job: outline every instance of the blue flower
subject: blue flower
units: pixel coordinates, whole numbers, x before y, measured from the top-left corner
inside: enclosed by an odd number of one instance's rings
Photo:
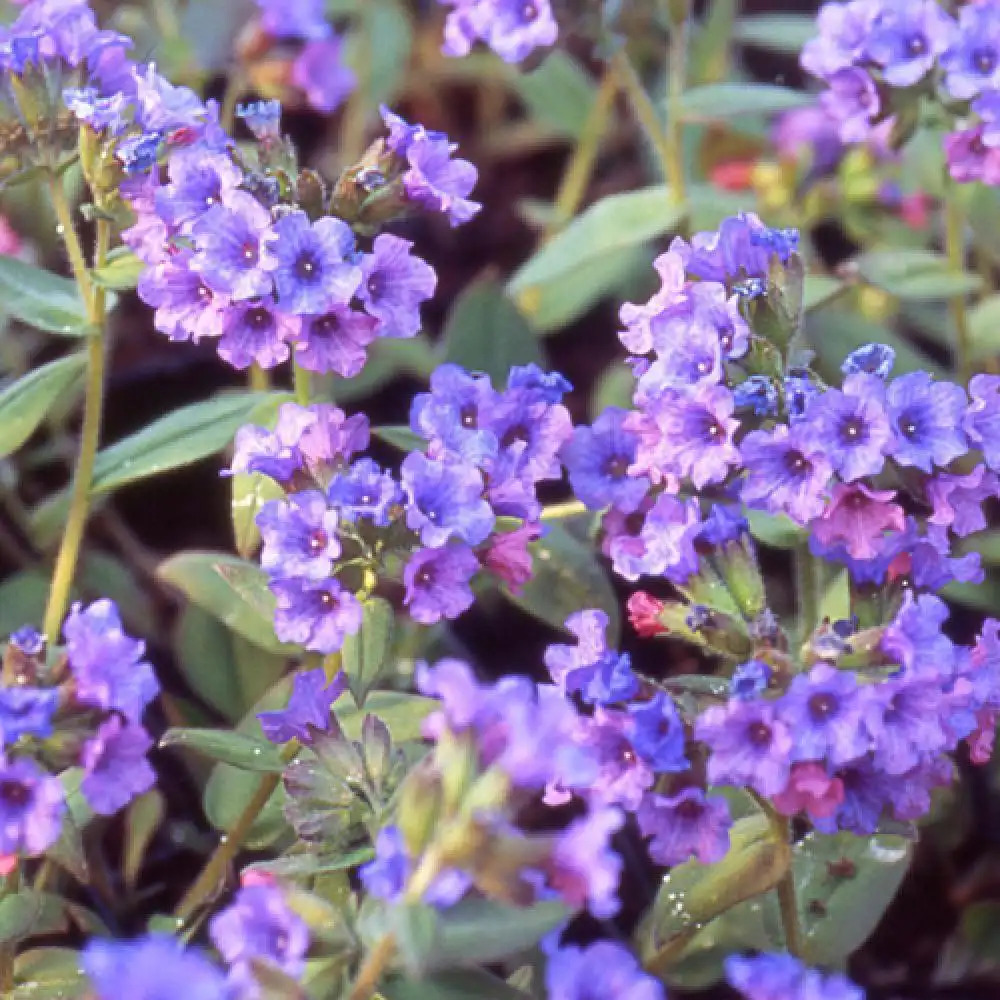
[[[875,375],[882,379],[887,378],[891,372],[895,361],[895,350],[888,345],[879,343],[868,343],[852,351],[845,359],[841,366],[842,373],[848,375],[865,373]]]
[[[54,688],[48,689],[24,686],[0,688],[0,737],[5,745],[14,743],[24,735],[33,735],[43,739],[52,733],[52,718],[58,706],[60,693]]]
[[[475,598],[469,583],[481,567],[475,553],[467,546],[457,541],[438,549],[419,549],[410,557],[403,571],[405,594],[404,602],[414,620],[426,625],[434,624],[442,619],[454,619],[471,606]]]
[[[297,314],[321,315],[336,306],[346,304],[361,283],[361,269],[350,259],[354,249],[354,235],[349,226],[340,219],[328,216],[311,223],[305,212],[297,211],[284,216],[275,223],[266,245],[265,267],[272,272],[278,299],[283,310]]]
[[[171,226],[186,225],[188,231],[194,222],[236,190],[243,178],[242,172],[227,153],[207,153],[203,149],[177,150],[170,157],[168,163],[169,183],[157,189],[155,195],[156,212]]]
[[[379,335],[394,338],[407,338],[416,335],[421,325],[420,304],[433,296],[438,279],[433,268],[420,258],[411,254],[412,242],[384,232],[376,237],[371,254],[364,256],[361,265],[363,277],[356,294],[367,312],[379,322]]]
[[[339,651],[347,634],[357,634],[361,626],[363,611],[356,597],[334,580],[314,581],[302,577],[271,580],[270,588],[276,597],[275,632],[280,640],[304,646],[308,650],[327,654]]]
[[[334,476],[328,490],[328,498],[331,505],[337,509],[344,521],[354,522],[361,518],[369,519],[376,526],[387,527],[390,522],[390,515],[393,508],[402,505],[404,497],[401,489],[390,473],[383,471],[371,458],[361,458]]]
[[[917,83],[932,69],[938,56],[948,49],[955,34],[955,23],[935,0],[889,0],[878,5],[865,45],[866,55],[881,68],[885,82],[894,87],[908,87]]]
[[[694,858],[702,864],[711,864],[722,860],[729,848],[729,832],[732,822],[727,801],[721,796],[707,797],[702,789],[688,786],[672,797],[653,793],[645,796],[637,811],[639,828],[644,838],[650,838],[649,853],[652,860],[659,865],[672,867]]]
[[[115,156],[122,165],[124,172],[128,175],[136,175],[150,172],[156,165],[163,138],[159,132],[148,132],[127,137],[120,142],[115,149]]]
[[[661,984],[642,969],[634,955],[622,945],[608,941],[599,941],[584,948],[573,946],[559,949],[550,955],[546,971],[546,987],[549,1000],[591,1000],[596,997],[618,1000],[664,1000],[666,994]]]
[[[88,943],[81,955],[81,966],[95,988],[97,1000],[120,1000],[124,997],[134,1000],[175,1000],[179,994],[187,1000],[228,1000],[230,991],[223,973],[199,951],[187,950],[177,938],[161,934],[156,934],[124,943],[96,937]]]
[[[757,416],[773,416],[777,414],[778,400],[778,393],[775,383],[770,377],[762,375],[752,375],[734,387],[732,391],[734,407],[737,412],[750,410]]]
[[[927,372],[917,371],[897,378],[888,384],[886,392],[887,405],[894,435],[887,449],[898,463],[905,466],[914,466],[930,474],[933,465],[945,466],[968,450],[968,442],[962,430],[962,421],[967,405],[966,393],[961,387],[949,382],[935,382]]]
[[[728,982],[748,1000],[849,1000],[864,1000],[864,992],[842,975],[834,973],[824,973],[807,968],[799,959],[787,954],[763,954],[752,957],[730,956],[724,962]]]
[[[64,791],[59,779],[47,774],[30,758],[20,758],[7,763],[0,763],[0,855],[21,854],[32,857],[40,855],[58,839],[66,807]]]
[[[312,742],[314,731],[328,732],[331,725],[331,707],[348,686],[347,676],[341,670],[328,684],[325,670],[321,667],[308,671],[300,671],[294,676],[292,693],[285,709],[259,713],[258,718],[265,737],[273,743],[286,743],[295,738],[307,745]]]
[[[436,457],[449,456],[478,464],[497,453],[499,446],[496,436],[489,428],[490,415],[499,398],[487,376],[470,374],[456,364],[442,364],[435,370],[430,379],[430,392],[417,394],[410,406],[410,429],[429,440],[429,452]]]
[[[411,530],[418,532],[423,545],[440,548],[452,536],[472,545],[485,541],[493,527],[495,518],[489,504],[483,497],[483,483],[481,474],[475,467],[459,461],[436,461],[414,451],[408,455],[401,467],[402,482],[408,498],[406,521]]]
[[[660,690],[650,701],[630,705],[631,725],[629,731],[630,740],[635,751],[646,760],[657,773],[674,772],[688,770],[689,764],[684,752],[685,740],[684,726],[673,702]]]
[[[120,717],[112,716],[100,725],[93,739],[86,742],[83,748],[81,762],[85,771],[80,788],[89,805],[99,815],[113,815],[135,798],[152,788],[156,781],[156,776],[146,756],[153,743],[143,726],[132,723],[123,723]]]
[[[341,547],[337,534],[339,516],[336,510],[329,506],[325,495],[318,491],[303,491],[291,495],[285,500],[269,501],[263,505],[256,518],[263,542],[260,566],[268,572],[285,576],[299,576],[319,580],[329,576],[336,558],[340,555]]]
[[[566,619],[565,628],[577,638],[577,645],[551,644],[545,651],[544,662],[556,684],[568,694],[578,693],[586,701],[593,704],[610,704],[627,701],[639,692],[638,680],[631,669],[629,656],[608,648],[605,635],[610,620],[605,612],[597,609],[578,611]]]
[[[979,374],[970,379],[969,390],[972,401],[963,420],[962,426],[972,443],[981,450],[987,466],[994,471],[1000,470],[1000,377],[993,375]]]
[[[209,288],[238,300],[269,295],[274,281],[265,266],[265,245],[272,235],[270,213],[248,193],[238,190],[227,193],[224,203],[214,205],[195,222],[192,232],[196,250],[191,267],[201,274]]]
[[[737,699],[752,700],[765,691],[769,684],[772,672],[768,664],[760,660],[753,659],[736,666],[730,681],[730,696]]]
[[[263,142],[272,142],[280,139],[281,113],[281,102],[275,99],[253,101],[238,105],[236,111],[236,116],[245,122],[254,137]]]

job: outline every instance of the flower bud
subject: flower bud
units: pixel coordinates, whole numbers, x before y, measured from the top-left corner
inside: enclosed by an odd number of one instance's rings
[[[396,822],[402,834],[410,856],[417,857],[423,853],[437,830],[441,817],[442,791],[441,778],[431,760],[427,759],[419,765],[408,775],[399,791],[399,803]]]

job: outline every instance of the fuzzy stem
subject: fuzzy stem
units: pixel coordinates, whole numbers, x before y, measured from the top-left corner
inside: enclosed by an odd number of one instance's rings
[[[686,50],[688,42],[688,20],[685,18],[674,23],[670,31],[669,61],[667,79],[667,153],[666,174],[674,204],[683,205],[687,197],[684,166],[682,101],[686,82]]]
[[[270,388],[270,377],[268,371],[255,363],[251,365],[249,376],[249,385],[252,390],[257,391],[268,391]]]
[[[801,644],[806,642],[818,623],[819,603],[818,583],[815,560],[806,543],[802,543],[793,553],[794,565],[795,593],[799,622],[799,635]]]
[[[301,367],[298,363],[293,363],[293,384],[296,402],[301,406],[308,406],[311,399],[311,376],[309,371]]]
[[[963,273],[965,265],[964,214],[959,198],[958,186],[949,178],[946,183],[945,205],[945,235],[946,249],[950,270],[956,273]],[[952,297],[949,304],[954,328],[953,364],[961,384],[965,384],[971,375],[970,358],[970,334],[965,293],[959,293]]]
[[[43,626],[44,634],[52,641],[57,638],[69,603],[70,592],[89,511],[90,492],[100,435],[103,406],[105,371],[104,329],[107,292],[92,281],[73,219],[72,211],[60,178],[52,175],[49,180],[50,195],[74,276],[85,304],[91,329],[87,337],[87,372],[83,420],[80,436],[80,448],[72,482],[70,505],[60,548],[56,559]],[[111,228],[108,220],[98,219],[94,265],[98,268],[105,263],[110,244]]]
[[[595,99],[568,162],[557,192],[553,217],[543,232],[542,243],[548,242],[573,218],[580,206],[595,166],[600,148],[600,143],[606,129],[614,99],[619,87],[619,80],[613,67],[609,66],[604,73]]]

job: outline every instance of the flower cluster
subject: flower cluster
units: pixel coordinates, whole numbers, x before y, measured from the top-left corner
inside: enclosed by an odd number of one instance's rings
[[[785,368],[747,321],[766,302],[744,296],[747,285],[765,279],[771,261],[788,263],[795,234],[765,230],[753,217],[724,222],[718,234],[698,234],[689,245],[679,241],[655,262],[663,287],[646,304],[622,307],[623,338],[638,376],[634,412],[609,409],[590,427],[578,427],[562,454],[575,494],[592,509],[609,508],[604,516],[604,550],[622,577],[661,576],[682,585],[700,569],[706,549],[739,534],[740,510],[731,503],[786,517],[807,529],[813,553],[848,566],[856,582],[937,590],[951,580],[982,580],[978,554],[952,557],[953,541],[985,528],[984,502],[1000,494],[1000,377],[975,375],[967,390],[919,371],[889,378],[895,354],[885,345],[869,344],[846,358],[842,388],[828,386],[806,367]],[[714,500],[712,515],[704,520],[697,495]]]
[[[535,49],[552,46],[558,38],[558,26],[552,11],[550,0],[437,0],[449,9],[445,24],[443,50],[447,56],[466,56],[477,41],[483,41],[506,62],[514,63],[523,62]]]
[[[144,643],[125,635],[117,610],[110,601],[100,600],[86,607],[75,605],[64,623],[65,649],[53,663],[47,662],[45,638],[28,626],[9,637],[0,690],[0,736],[4,750],[0,759],[0,855],[40,856],[58,840],[66,807],[64,784],[49,769],[61,772],[72,766],[81,768],[80,791],[93,813],[111,816],[154,785],[155,775],[146,757],[153,743],[140,721],[146,707],[160,691],[150,664],[143,659]]]
[[[296,363],[305,370],[353,377],[364,367],[368,347],[379,337],[412,338],[420,328],[420,305],[432,295],[437,281],[432,267],[411,252],[413,243],[389,233],[380,233],[362,250],[352,225],[336,213],[326,214],[326,196],[308,210],[296,203],[295,167],[284,161],[287,147],[280,143],[277,103],[264,103],[244,108],[242,114],[260,142],[260,158],[255,165],[239,159],[231,147],[208,149],[203,144],[176,150],[167,159],[167,183],[161,183],[156,170],[149,174],[133,204],[139,218],[125,238],[148,266],[139,283],[139,295],[155,309],[155,326],[174,341],[217,336],[219,354],[233,366],[272,368],[295,354]],[[341,185],[361,193],[403,211],[409,206],[447,215],[453,225],[469,220],[479,207],[466,198],[476,181],[476,171],[467,161],[451,158],[454,147],[445,136],[412,126],[384,110],[390,137],[380,144],[379,168]]]
[[[819,1000],[864,1000],[864,992],[844,976],[836,973],[825,974],[807,967],[799,960],[789,955],[777,954],[764,954],[752,957],[732,956],[726,961],[726,976],[729,983],[747,1000]]]
[[[258,427],[243,428],[238,435],[232,471],[264,473],[283,485],[288,496],[265,504],[256,518],[263,538],[261,561],[277,597],[276,630],[279,638],[326,654],[340,648],[344,635],[358,631],[362,609],[355,592],[380,584],[402,583],[406,608],[423,625],[458,616],[473,604],[472,580],[485,569],[517,590],[531,574],[528,543],[540,533],[537,483],[561,475],[557,453],[572,431],[569,414],[559,401],[569,384],[532,366],[512,369],[507,390],[496,391],[485,376],[471,376],[455,366],[442,366],[432,378],[431,392],[415,397],[411,421],[413,430],[427,440],[426,452],[414,451],[405,457],[397,477],[366,457],[354,458],[368,447],[369,427],[364,415],[349,417],[331,405],[282,406],[274,432]]]
[[[944,141],[949,167],[955,180],[1000,183],[1000,7],[994,0],[982,0],[962,6],[955,17],[934,0],[852,0],[824,5],[819,14],[819,36],[808,43],[802,53],[802,66],[828,85],[820,100],[839,123],[841,137],[848,142],[864,141],[875,124],[907,112],[920,93],[934,93],[959,125]]]
[[[354,72],[343,62],[343,42],[326,18],[322,0],[257,0],[259,15],[256,23],[251,24],[239,47],[243,57],[284,63],[284,49],[292,49],[288,56],[287,79],[281,80],[283,90],[291,89],[292,93],[286,95],[286,103],[294,103],[297,94],[301,94],[309,106],[322,113],[333,113],[356,88],[357,82]]]

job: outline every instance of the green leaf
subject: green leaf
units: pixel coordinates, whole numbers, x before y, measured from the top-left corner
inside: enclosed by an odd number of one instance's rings
[[[912,248],[895,248],[884,250],[873,250],[862,255],[855,262],[860,276],[870,283],[899,298],[914,300],[927,300],[944,299],[977,291],[982,285],[982,277],[963,271],[953,270],[946,257],[924,250]]]
[[[409,65],[413,36],[413,28],[409,16],[397,0],[380,0],[358,5],[353,12],[361,14],[361,24],[347,35],[343,55],[343,62],[356,72],[367,107],[377,109],[380,104],[389,103],[399,90]]]
[[[0,256],[0,306],[5,314],[46,332],[70,336],[84,336],[90,331],[90,325],[86,309],[74,282],[11,256]]]
[[[888,834],[862,837],[842,832],[834,836],[808,835],[793,848],[793,865],[806,961],[812,964],[838,966],[869,938],[898,890],[912,857],[912,843],[904,837]]]
[[[285,767],[274,745],[264,740],[255,739],[237,732],[225,730],[171,727],[160,738],[160,747],[177,747],[190,750],[214,760],[229,764],[242,770],[262,772],[280,772]]]
[[[379,680],[392,643],[394,628],[394,616],[392,606],[382,598],[374,597],[363,602],[363,616],[359,633],[346,636],[341,652],[342,666],[349,680],[351,691],[359,708],[363,705],[368,694]]]
[[[0,901],[0,944],[10,944],[21,940],[30,935],[41,921],[46,907],[46,898],[43,894],[28,890],[22,891],[7,895]]]
[[[596,97],[596,87],[591,77],[577,60],[560,48],[550,52],[538,68],[528,73],[512,67],[510,71],[511,82],[534,119],[555,135],[575,140],[581,135]]]
[[[772,84],[740,82],[710,84],[689,89],[682,97],[681,112],[684,120],[691,122],[741,118],[748,115],[772,115],[811,104],[813,99],[807,93]]]
[[[425,959],[425,968],[433,970],[465,965],[491,964],[533,947],[548,933],[571,919],[574,912],[563,903],[556,901],[541,902],[527,907],[509,905],[485,898],[466,898],[440,914],[436,939],[430,952]]]
[[[520,309],[535,330],[544,335],[556,332],[579,318],[604,298],[618,295],[628,282],[649,267],[650,253],[644,245],[623,248],[607,257],[595,257],[540,284],[527,286],[518,292],[508,286]]]
[[[549,522],[544,536],[532,545],[534,572],[519,595],[503,588],[502,592],[519,607],[528,613],[557,628],[563,628],[566,618],[582,608],[596,608],[604,610],[609,618],[609,641],[613,646],[620,633],[621,626],[618,601],[607,575],[592,546],[582,543],[561,524]]]
[[[91,995],[92,984],[80,968],[80,956],[78,950],[60,947],[40,947],[25,951],[17,956],[14,967],[17,982],[11,995],[11,1000],[73,1000]]]
[[[75,393],[77,384],[86,364],[83,354],[75,354],[46,364],[28,373],[0,392],[0,458],[11,454],[23,445],[41,424],[54,404],[63,402],[68,393]]]
[[[427,445],[426,439],[410,429],[409,425],[399,424],[372,428],[372,434],[379,439],[405,452],[414,451],[423,451]]]
[[[267,575],[254,564],[227,554],[191,551],[179,553],[159,565],[156,576],[178,588],[194,603],[249,641],[271,652],[280,653],[295,649],[280,642],[275,635],[273,627],[274,598],[268,588]]]
[[[689,62],[690,66],[689,77],[692,84],[706,84],[716,82],[726,77],[730,59],[730,42],[738,5],[736,0],[713,0],[706,18],[699,26],[690,47]]]
[[[235,547],[239,555],[245,558],[251,558],[257,551],[260,545],[260,533],[256,523],[256,517],[266,502],[284,497],[285,491],[282,486],[268,476],[260,473],[237,473],[231,477],[231,500],[230,505]]]
[[[760,511],[748,510],[746,514],[751,533],[755,539],[773,548],[790,549],[802,543],[807,537],[806,531],[784,514],[773,515]]]
[[[505,385],[511,366],[542,362],[541,349],[534,332],[518,309],[504,293],[499,284],[490,279],[480,279],[468,286],[457,299],[450,312],[442,336],[444,360],[472,371],[482,371],[489,375],[497,386]]]
[[[31,622],[41,623],[46,606],[50,582],[48,576],[37,570],[28,570],[12,575],[0,584],[0,636],[6,637],[25,624]]]
[[[996,357],[1000,352],[1000,294],[992,294],[982,299],[970,308],[968,315],[970,338],[970,353],[973,361],[983,361]]]
[[[390,979],[379,985],[379,992],[388,1000],[474,1000],[531,1000],[529,995],[509,985],[502,980],[482,970],[464,970],[443,972],[433,976],[410,980],[400,978]]]
[[[736,23],[733,35],[733,40],[778,53],[798,56],[806,43],[817,36],[818,32],[815,17],[809,14],[763,14],[740,18]]]
[[[544,285],[571,274],[579,281],[581,268],[600,260],[604,266],[618,253],[645,243],[674,229],[684,216],[684,208],[673,203],[666,186],[658,185],[638,190],[610,195],[593,204],[543,247],[513,276],[508,286],[508,292],[518,298],[534,287]]]
[[[624,361],[615,361],[605,369],[599,378],[593,392],[589,410],[592,419],[596,419],[606,408],[613,407],[624,409],[631,409],[636,380],[631,368]]]
[[[848,286],[837,278],[821,273],[806,273],[805,278],[802,307],[805,312],[819,308],[832,300],[847,290]]]
[[[120,247],[111,253],[106,264],[91,271],[92,278],[100,286],[118,291],[126,291],[134,289],[137,285],[140,277],[147,265],[131,251],[124,247]]]
[[[166,813],[165,799],[159,789],[154,788],[132,801],[127,810],[125,820],[125,840],[122,855],[122,873],[125,884],[131,891],[136,885],[147,850],[155,835]]]
[[[435,945],[438,934],[439,920],[438,911],[433,907],[425,904],[404,902],[391,908],[388,913],[388,926],[395,940],[398,953],[406,970],[415,976],[423,976],[428,970],[427,960]]]
[[[96,460],[93,490],[96,494],[112,491],[126,484],[194,463],[227,447],[240,427],[255,420],[255,414],[279,400],[289,398],[283,393],[258,393],[249,392],[222,395],[214,399],[180,408],[100,452]]]

